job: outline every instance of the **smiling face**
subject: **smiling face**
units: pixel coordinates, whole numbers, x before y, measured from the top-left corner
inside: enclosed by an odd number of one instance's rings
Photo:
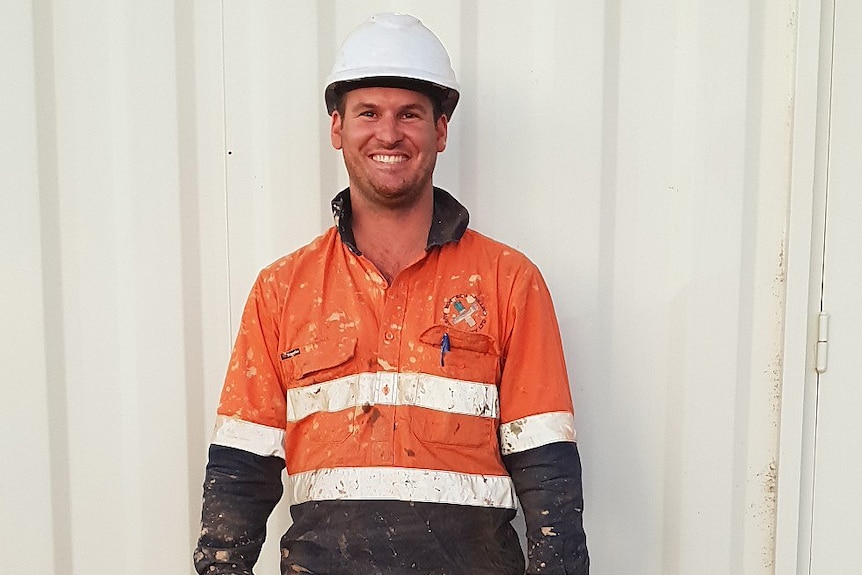
[[[333,112],[331,126],[331,141],[334,148],[342,150],[352,193],[358,194],[364,203],[378,208],[395,209],[410,207],[421,198],[432,195],[432,176],[438,153],[446,149],[447,119],[442,115],[435,122],[432,101],[427,95],[406,89],[383,87],[367,87],[346,92],[342,107],[343,115],[338,111]]]

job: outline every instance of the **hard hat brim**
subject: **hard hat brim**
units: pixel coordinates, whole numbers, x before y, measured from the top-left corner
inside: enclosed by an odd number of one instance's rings
[[[457,88],[422,78],[408,77],[400,75],[370,75],[358,77],[353,75],[342,79],[331,77],[325,89],[325,100],[328,114],[332,115],[344,94],[355,89],[370,87],[390,87],[406,89],[422,93],[434,99],[439,103],[441,111],[450,119],[459,100],[459,92]]]

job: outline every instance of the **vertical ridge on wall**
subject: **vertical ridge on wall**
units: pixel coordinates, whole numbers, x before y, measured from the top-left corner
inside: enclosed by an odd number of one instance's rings
[[[741,241],[738,247],[740,262],[740,280],[738,288],[739,306],[739,320],[737,346],[737,378],[735,391],[737,398],[734,416],[734,448],[733,475],[735,488],[732,495],[733,525],[729,561],[734,572],[745,568],[749,552],[751,535],[757,536],[749,527],[747,504],[751,502],[750,479],[751,475],[748,425],[750,420],[753,393],[749,376],[754,362],[752,341],[747,336],[754,326],[755,295],[750,288],[755,278],[754,262],[752,256],[756,251],[758,216],[757,164],[759,159],[761,135],[758,124],[762,110],[762,104],[756,79],[762,71],[763,43],[758,41],[763,29],[764,8],[762,3],[751,3],[748,7],[748,33],[749,47],[747,51],[746,71],[748,75],[746,100],[748,105],[745,110],[747,131],[745,145],[745,175],[742,215]]]
[[[45,135],[51,131],[39,113],[39,105],[50,93],[39,77],[41,60],[51,36],[37,31],[42,6],[24,0],[6,7],[0,26],[0,72],[3,78],[0,87],[0,166],[0,322],[3,327],[0,349],[0,390],[3,394],[0,410],[3,431],[0,437],[0,459],[3,463],[4,478],[0,485],[0,537],[5,553],[3,569],[12,572],[52,572],[57,563],[55,555],[58,549],[66,549],[67,532],[62,524],[55,529],[52,520],[54,507],[62,507],[63,460],[57,461],[58,478],[45,471],[52,468],[51,454],[60,439],[49,426],[56,405],[54,392],[49,383],[56,367],[45,339],[54,337],[49,320],[54,308],[46,310],[53,294],[43,275],[54,268],[50,265],[51,233],[42,224],[45,209],[40,191],[40,184],[50,185],[50,170],[43,174],[39,160],[40,151],[50,151]],[[13,551],[38,547],[40,554],[34,557]]]
[[[751,327],[748,337],[739,340],[750,345],[750,371],[740,378],[749,381],[749,426],[762,429],[760,434],[749,433],[745,445],[747,480],[744,504],[745,514],[744,565],[773,572],[775,560],[776,501],[778,429],[783,363],[782,351],[786,290],[786,226],[789,206],[794,98],[795,39],[797,27],[795,2],[775,0],[751,6],[752,31],[749,38],[758,45],[749,49],[749,103],[752,111],[748,121],[750,153],[747,157],[745,188],[747,196],[756,198],[756,204],[750,208],[756,215],[756,222],[746,229],[754,234],[743,238],[751,241],[750,259],[743,274],[751,281],[744,288],[752,292]]]
[[[601,19],[602,31],[601,60],[602,72],[600,90],[601,90],[600,183],[596,256],[596,296],[592,313],[584,317],[583,325],[590,326],[616,323],[614,299],[616,216],[618,183],[617,150],[619,145],[620,65],[620,43],[622,8],[619,0],[610,0],[605,3]],[[608,490],[602,491],[594,486],[603,474],[600,468],[629,467],[625,451],[596,449],[585,447],[584,489],[594,493],[589,509],[585,509],[585,519],[595,517],[598,509],[607,514],[622,513],[627,506],[624,499],[613,496],[620,483],[619,479],[611,476]],[[586,371],[592,379],[580,385],[599,385],[607,395],[622,393],[607,375],[614,364],[613,339],[611,330],[599,330],[595,342],[587,343],[601,368]],[[617,529],[617,522],[592,520],[588,522],[593,557],[601,557],[627,539],[625,532]],[[589,422],[592,417],[602,417],[598,414],[590,415],[591,408],[588,403],[582,403],[580,420],[588,426],[586,430],[579,429],[579,434],[589,442],[595,440],[596,434],[590,433]],[[614,569],[611,559],[608,569]]]
[[[47,402],[50,464],[48,470],[51,483],[51,530],[54,568],[71,562],[76,554],[72,545],[71,520],[70,463],[69,458],[67,381],[65,369],[65,325],[63,319],[64,302],[62,284],[63,272],[61,258],[56,103],[54,44],[55,19],[51,1],[34,1],[32,5],[34,49],[36,122],[38,175],[40,214],[42,280],[45,333],[44,349],[46,366]]]
[[[205,405],[204,322],[200,295],[203,291],[201,233],[200,217],[203,209],[200,202],[198,170],[198,112],[196,104],[201,98],[197,95],[196,84],[197,73],[195,59],[195,11],[193,3],[179,2],[174,4],[174,33],[173,42],[176,49],[175,67],[177,114],[177,155],[188,160],[178,162],[177,171],[180,241],[183,361],[184,366],[186,418],[185,434],[189,449],[189,456],[186,461],[187,501],[192,502],[201,497],[203,462],[201,457],[195,455],[194,447],[204,445],[208,438],[204,433],[205,419],[201,406]],[[188,516],[188,548],[191,549],[196,541],[199,529],[199,519],[191,507]]]

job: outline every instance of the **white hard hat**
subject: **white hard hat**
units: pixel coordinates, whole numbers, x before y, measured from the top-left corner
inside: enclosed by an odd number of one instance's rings
[[[341,94],[355,87],[381,85],[414,89],[434,94],[440,102],[444,114],[450,119],[459,99],[459,87],[447,51],[436,35],[413,16],[393,13],[382,13],[373,16],[350,34],[343,43],[336,57],[331,73],[326,79],[325,98],[328,113],[332,115]]]

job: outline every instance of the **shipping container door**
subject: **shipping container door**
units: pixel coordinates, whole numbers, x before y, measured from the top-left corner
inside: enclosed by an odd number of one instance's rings
[[[828,324],[822,320],[818,339],[828,343],[820,344],[817,410],[812,538],[810,575],[841,575],[862,572],[862,475],[862,340],[862,204],[862,110],[859,105],[859,96],[862,92],[862,77],[858,65],[862,51],[862,3],[852,0],[835,0],[830,128],[829,133],[826,230],[823,273],[822,310],[828,317]]]

